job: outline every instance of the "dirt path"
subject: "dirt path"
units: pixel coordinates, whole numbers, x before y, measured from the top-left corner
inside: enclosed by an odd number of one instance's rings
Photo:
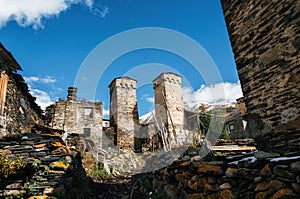
[[[101,181],[96,182],[92,182],[90,187],[92,192],[92,198],[95,199],[142,199],[147,198],[146,194],[137,187],[136,184],[139,178],[139,176],[133,176],[130,174],[124,174],[114,178],[105,179],[101,179]]]

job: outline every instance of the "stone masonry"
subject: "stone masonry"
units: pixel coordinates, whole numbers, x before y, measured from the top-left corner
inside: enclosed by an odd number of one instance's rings
[[[299,153],[300,137],[300,115],[299,117],[300,99],[299,93],[300,87],[300,69],[299,65],[300,57],[300,1],[289,0],[279,1],[266,0],[262,1],[251,0],[247,1],[233,0],[221,0],[228,31],[244,96],[245,102],[247,108],[248,130],[256,139],[257,148],[261,150],[277,152],[283,154],[291,154]]]
[[[183,130],[184,118],[183,99],[181,86],[182,82],[181,76],[173,73],[163,73],[153,81],[153,84],[155,96],[155,113],[156,119],[160,129],[167,129],[168,132],[171,133],[171,146],[180,145],[185,142],[185,138]],[[173,132],[176,132],[176,140],[175,140]]]
[[[98,147],[102,147],[102,102],[93,102],[77,101],[76,93],[77,89],[69,86],[67,100],[59,100],[55,103],[46,108],[46,125],[51,128],[56,129],[64,130],[66,132],[79,134],[85,138],[93,141],[93,144],[97,144]]]
[[[137,104],[136,95],[136,80],[132,79],[128,77],[121,77],[113,80],[109,86],[110,90],[110,126],[114,127],[115,135],[115,140],[114,138],[115,145],[125,149],[128,148],[133,149],[134,147],[135,140],[134,136],[136,131],[138,131],[138,125],[139,125]]]
[[[35,103],[36,98],[29,93],[29,89],[23,78],[20,74],[17,74],[17,71],[22,69],[10,52],[6,50],[4,46],[0,42],[0,137],[10,135],[28,132],[32,126],[36,124],[43,124],[42,118],[42,111],[40,107]]]
[[[43,126],[35,126],[29,131],[19,136],[11,137],[6,137],[0,138],[0,169],[1,167],[0,176],[1,181],[0,186],[0,198],[75,198],[85,198],[87,193],[85,190],[87,183],[84,177],[85,175],[85,170],[83,169],[80,155],[82,147],[82,143],[79,137],[74,134],[68,137],[68,148],[61,138],[61,132],[46,128]],[[10,160],[19,160],[23,165],[18,167]],[[78,194],[75,190],[79,190],[83,194]],[[11,162],[9,166],[5,162]]]
[[[295,199],[300,197],[299,173],[300,171],[300,157],[287,158],[263,157],[257,152],[254,157],[244,157],[243,155],[231,156],[224,158],[219,157],[218,161],[205,162],[201,161],[199,156],[184,156],[180,159],[175,161],[167,167],[151,173],[151,176],[143,177],[140,183],[144,189],[147,184],[148,192],[152,192],[151,198],[194,199],[274,199]]]

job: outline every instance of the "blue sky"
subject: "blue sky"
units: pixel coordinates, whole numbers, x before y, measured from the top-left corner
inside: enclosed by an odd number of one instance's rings
[[[66,98],[68,86],[73,86],[77,73],[83,62],[98,44],[121,32],[137,28],[150,27],[166,28],[183,34],[198,42],[206,51],[215,63],[222,77],[223,82],[217,82],[213,85],[206,85],[202,77],[196,74],[191,65],[183,58],[173,53],[157,49],[147,49],[135,50],[119,57],[108,67],[98,85],[95,95],[96,100],[103,101],[105,110],[109,109],[109,94],[108,85],[115,78],[123,75],[138,66],[145,71],[143,67],[150,67],[149,62],[157,65],[156,70],[150,75],[158,76],[160,72],[165,72],[170,68],[181,73],[188,83],[183,85],[184,97],[187,104],[203,103],[229,103],[242,95],[228,36],[219,0],[192,0],[188,1],[178,0],[165,0],[161,1],[155,0],[79,0],[27,0],[24,5],[22,0],[0,0],[0,41],[11,52],[23,69],[21,73],[29,85],[33,95],[37,96],[39,102],[43,107],[59,98]],[[151,82],[138,87],[137,94],[140,115],[147,113],[153,106],[153,90]],[[216,97],[208,96],[210,92],[217,93],[220,86],[226,90],[225,97]],[[126,42],[114,47],[117,48],[126,44]],[[149,74],[141,74],[145,77]],[[103,59],[100,54],[99,60]]]

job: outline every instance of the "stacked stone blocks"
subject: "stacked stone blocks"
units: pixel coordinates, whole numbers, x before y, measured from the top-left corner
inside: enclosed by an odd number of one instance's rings
[[[133,149],[134,147],[135,140],[134,136],[136,131],[138,131],[138,115],[136,95],[136,80],[132,79],[128,77],[120,77],[122,78],[117,78],[113,80],[109,86],[110,90],[110,126],[114,127],[115,133],[115,139],[114,141],[116,145],[122,148],[128,148]]]
[[[258,148],[266,150],[279,152],[283,154],[298,151],[300,143],[298,142],[292,144],[287,141],[294,140],[300,140],[300,99],[299,95],[300,85],[300,69],[299,65],[300,55],[300,2],[287,0],[281,1],[273,1],[269,0],[263,1],[249,0],[251,1],[227,0],[222,0],[222,5],[228,31],[242,88],[247,109],[248,128],[247,131],[255,137]],[[289,144],[289,149],[285,148]],[[269,143],[267,140],[273,140]],[[293,137],[289,137],[292,133]]]
[[[183,102],[182,90],[181,86],[182,82],[181,76],[173,73],[163,73],[153,81],[153,84],[155,96],[155,115],[160,129],[166,128],[171,134],[172,141],[171,142],[174,147],[177,144],[181,145],[184,141],[182,136],[183,132],[184,117]],[[176,132],[176,140],[173,133],[173,132]]]

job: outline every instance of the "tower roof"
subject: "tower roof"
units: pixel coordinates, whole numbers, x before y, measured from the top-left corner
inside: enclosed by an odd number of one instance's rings
[[[171,72],[164,72],[166,73],[161,73],[158,77],[153,80],[152,82],[154,82],[163,77],[169,75],[174,75],[180,78],[181,78],[183,77],[175,73]]]
[[[114,83],[116,80],[120,79],[124,79],[131,80],[137,82],[136,80],[127,76],[122,76],[124,77],[118,77],[112,80],[112,81],[109,85],[108,87],[111,87]]]
[[[175,84],[181,85],[182,81],[182,76],[179,75],[172,72],[167,72],[165,73],[161,73],[157,78],[152,81],[154,86],[154,88],[158,85],[159,85],[165,82],[170,82],[171,84],[171,82]]]

